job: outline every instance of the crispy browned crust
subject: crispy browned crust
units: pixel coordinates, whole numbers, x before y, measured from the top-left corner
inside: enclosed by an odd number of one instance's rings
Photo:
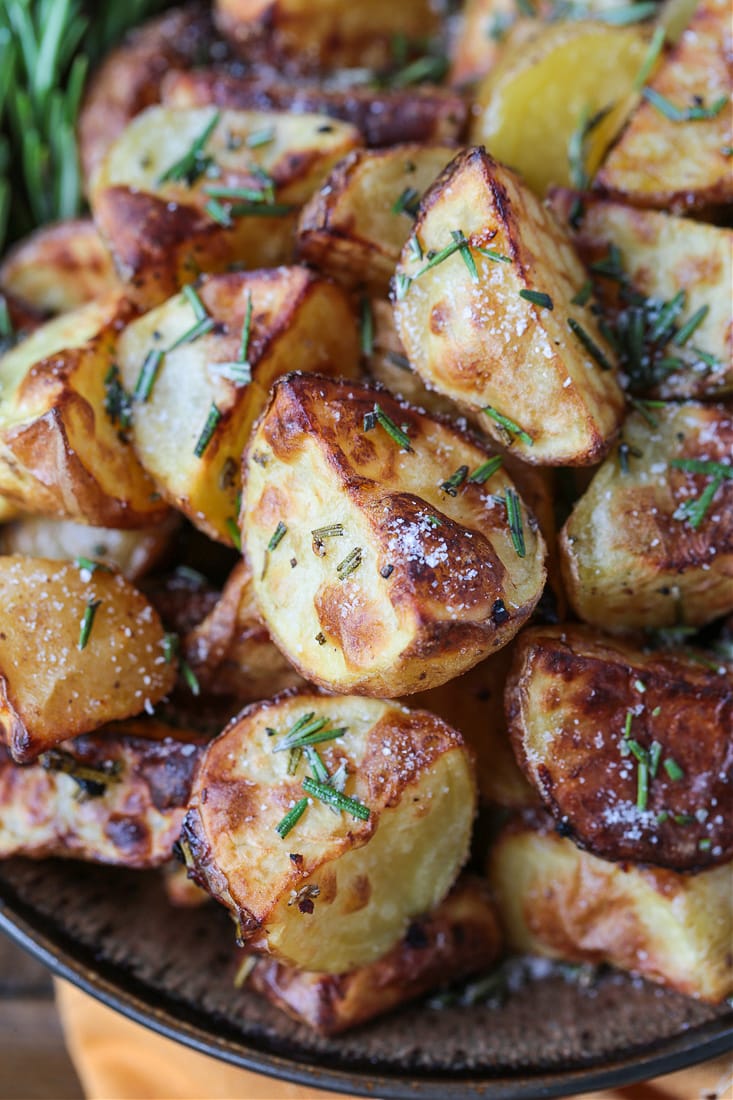
[[[54,768],[54,753],[47,754],[40,762],[23,766],[13,763],[5,749],[0,748],[0,859],[18,855],[35,858],[66,857],[138,868],[156,867],[172,859],[172,846],[177,839],[190,792],[194,768],[201,752],[201,741],[190,734],[148,719],[118,724],[62,744],[63,761],[102,774],[115,770],[97,789]]]
[[[207,57],[212,46],[213,31],[210,14],[203,3],[195,2],[168,11],[133,30],[123,44],[109,53],[94,74],[87,88],[79,117],[78,136],[83,173],[87,187],[110,145],[134,116],[145,108],[159,101],[161,82],[169,69],[189,67]]]
[[[619,641],[602,637],[582,627],[530,628],[518,640],[505,698],[511,739],[521,767],[563,829],[577,844],[605,859],[649,863],[681,871],[698,870],[733,859],[733,665],[722,663],[716,671],[690,657],[671,651],[644,654]],[[649,753],[655,741],[661,748],[656,774],[649,774],[647,807],[638,809],[638,761],[628,749],[627,736]]]
[[[501,934],[486,884],[480,879],[467,876],[460,880],[443,903],[433,912],[412,921],[404,938],[387,954],[373,964],[339,975],[309,972],[268,960],[258,961],[249,979],[249,985],[294,1019],[325,1035],[335,1035],[370,1020],[441,986],[487,969],[498,957],[501,947]]]
[[[9,316],[14,332],[21,336],[28,335],[42,323],[44,319],[43,314],[20,299],[10,290],[0,286],[0,295],[7,305]]]
[[[367,147],[382,147],[405,143],[439,143],[458,141],[464,131],[468,112],[467,104],[461,96],[447,89],[433,87],[404,90],[396,89],[342,88],[283,81],[279,73],[262,69],[253,76],[239,76],[218,68],[170,72],[163,83],[162,102],[175,107],[191,107],[212,104],[227,108],[267,111],[286,111],[293,114],[314,113],[332,117],[353,124],[361,133]]]

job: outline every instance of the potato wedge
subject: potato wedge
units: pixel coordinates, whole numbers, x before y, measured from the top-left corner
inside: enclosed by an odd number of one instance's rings
[[[396,36],[422,40],[438,30],[437,12],[430,0],[406,0],[398,6],[389,0],[354,0],[346,5],[340,0],[216,0],[215,16],[218,27],[235,48],[247,59],[269,60],[275,64],[294,59],[299,69],[329,69],[353,66],[378,69],[393,60],[393,43]]]
[[[612,368],[614,358],[588,308],[572,302],[586,277],[567,233],[512,172],[493,161],[484,150],[477,148],[461,152],[425,195],[412,237],[402,251],[393,290],[397,327],[408,358],[425,382],[479,418],[484,430],[527,462],[545,465],[587,465],[600,461],[621,423],[624,399]]]
[[[272,642],[255,603],[251,571],[243,560],[234,568],[213,610],[182,639],[184,658],[193,671],[204,694],[228,696],[241,705],[269,697],[288,688],[302,686],[302,679]]]
[[[646,100],[640,104],[603,164],[594,185],[606,193],[636,205],[682,213],[733,201],[733,178],[729,153],[733,120],[730,95],[729,43],[730,33],[730,11],[726,0],[700,0],[681,38],[644,91]],[[688,120],[687,113],[691,108],[694,116]]]
[[[516,170],[540,198],[550,185],[582,185],[581,179],[592,178],[609,146],[639,99],[633,84],[648,49],[648,35],[638,26],[614,27],[591,22],[560,21],[539,27],[531,38],[521,34],[514,47],[507,49],[476,90],[473,122],[469,132],[470,142],[486,146],[492,156]],[[574,136],[580,147],[576,155],[571,152]]]
[[[214,47],[211,16],[205,5],[190,3],[169,10],[135,28],[119,46],[107,54],[89,81],[81,108],[78,125],[78,137],[81,165],[88,190],[95,173],[110,146],[126,127],[133,117],[159,100],[161,81],[171,67],[186,68],[203,62]]]
[[[501,467],[487,477],[488,452],[459,429],[394,400],[385,390],[294,374],[278,382],[246,452],[241,520],[245,553],[253,571],[254,595],[273,640],[306,679],[334,691],[394,697],[444,683],[508,642],[531,614],[544,586],[544,539]],[[505,492],[519,519],[508,524]]]
[[[291,259],[293,231],[299,207],[311,196],[340,158],[362,143],[356,128],[324,116],[203,108],[183,110],[155,106],[138,115],[112,145],[96,175],[90,201],[96,222],[132,298],[147,308],[159,304],[203,271],[222,271],[234,263],[250,268],[275,266]]]
[[[338,1034],[387,1012],[443,985],[486,970],[494,963],[501,949],[501,936],[496,915],[485,884],[480,879],[467,876],[460,879],[449,895],[435,910],[412,922],[402,940],[383,957],[368,965],[339,976],[304,971],[270,960],[258,961],[247,984],[293,1018],[324,1035]]]
[[[26,763],[60,742],[95,729],[111,721],[134,716],[156,703],[173,687],[176,665],[166,658],[163,631],[158,616],[145,599],[122,576],[100,568],[92,572],[74,564],[9,555],[0,559],[0,733],[17,763]]]
[[[551,819],[526,812],[504,827],[490,855],[489,876],[509,946],[519,952],[578,962],[605,962],[699,999],[720,1002],[733,991],[733,969],[730,946],[733,935],[733,915],[730,902],[731,863],[690,876],[659,868],[607,862],[583,851],[554,831]]]
[[[172,513],[157,525],[135,530],[122,530],[93,527],[72,521],[43,516],[26,516],[0,528],[0,555],[18,554],[55,560],[91,559],[105,566],[118,570],[129,580],[134,582],[150,572],[170,551],[173,539],[180,526],[179,517]]]
[[[28,307],[43,314],[61,314],[78,308],[93,299],[121,289],[112,259],[92,221],[88,219],[76,219],[41,227],[13,247],[0,265],[0,285]]]
[[[341,973],[373,962],[392,948],[405,933],[412,919],[432,909],[445,897],[467,856],[476,800],[470,753],[457,733],[435,716],[381,701],[302,692],[248,707],[203,753],[182,833],[182,846],[196,880],[229,909],[238,923],[242,941],[302,969]],[[309,775],[324,775],[324,767],[331,777],[347,773],[339,811],[317,797]],[[285,746],[299,739],[289,733],[299,722],[310,753],[291,755]],[[338,798],[330,779],[315,787]],[[319,759],[307,741],[309,728],[318,744]]]
[[[133,408],[131,435],[136,453],[163,496],[208,535],[234,546],[241,456],[253,423],[264,405],[271,385],[279,376],[292,369],[356,376],[360,365],[355,317],[348,297],[337,286],[298,266],[250,273],[232,273],[206,278],[192,299],[181,293],[128,326],[118,342],[118,364],[126,392],[137,395]],[[249,327],[245,364],[239,363],[243,328]],[[211,330],[196,336],[199,312]],[[193,329],[194,339],[185,338]]]
[[[411,232],[421,196],[456,154],[454,146],[404,145],[382,150],[356,150],[339,162],[320,189],[301,211],[296,238],[297,256],[351,289],[357,289],[385,298],[402,249]]]
[[[515,643],[511,643],[466,673],[444,685],[411,697],[411,704],[426,709],[440,717],[460,733],[474,752],[476,760],[476,776],[480,798],[486,803],[511,809],[518,809],[539,804],[538,795],[519,768],[509,738],[504,709],[504,691]]]
[[[65,857],[137,868],[155,867],[171,861],[173,845],[178,839],[201,743],[193,734],[147,719],[120,723],[46,751],[35,764],[20,766],[12,762],[4,749],[0,748],[0,859],[19,855],[32,858]]]
[[[43,325],[0,359],[0,492],[18,501],[25,511],[59,516],[98,526],[121,528],[146,526],[163,518],[167,511],[152,482],[135,457],[126,435],[129,412],[121,391],[115,357],[119,330],[136,315],[124,298],[114,295],[93,302]]]
[[[311,81],[301,78],[285,80],[280,72],[257,70],[255,74],[237,75],[219,68],[170,72],[163,83],[162,102],[169,106],[179,108],[202,107],[210,104],[240,110],[278,111],[293,114],[313,113],[338,119],[357,127],[367,147],[382,147],[405,143],[441,144],[455,142],[463,135],[469,106],[462,97],[448,89],[434,86],[420,86],[403,89],[347,84],[348,72],[338,72],[330,79]]]
[[[622,334],[630,330],[636,307],[628,301],[634,290],[647,299],[641,312],[645,318],[645,356],[621,355],[621,370],[629,375],[629,389],[656,398],[697,398],[722,396],[733,391],[733,337],[730,316],[730,290],[732,283],[733,230],[587,196],[583,200],[583,216],[572,236],[585,265],[620,266],[622,283],[615,272],[613,279],[597,278],[597,288],[613,329],[624,345]],[[654,326],[665,303],[671,303],[680,291],[684,292],[684,304],[662,339],[653,339]],[[554,191],[550,201],[561,221],[567,221],[576,198],[571,191]],[[690,338],[680,347],[672,338],[698,316],[700,320]]]
[[[733,418],[725,406],[691,403],[631,413],[624,426],[622,440],[615,453],[604,462],[569,517],[560,535],[561,562],[568,599],[581,619],[605,629],[700,625],[733,611],[733,481],[728,474],[733,453]],[[695,472],[684,467],[690,462],[712,472]]]
[[[669,650],[649,653],[575,625],[525,630],[514,647],[514,661],[506,689],[506,708],[511,738],[518,762],[567,836],[580,846],[605,859],[650,863],[680,871],[696,870],[733,860],[733,661],[710,666],[698,653]]]

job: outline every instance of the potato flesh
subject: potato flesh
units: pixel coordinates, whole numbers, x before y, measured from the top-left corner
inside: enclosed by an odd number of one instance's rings
[[[402,254],[397,274],[413,278],[406,292],[393,291],[397,327],[409,359],[426,384],[479,416],[484,431],[530,463],[548,465],[580,465],[598,462],[619,426],[624,400],[612,370],[602,370],[569,329],[568,316],[581,325],[612,364],[613,357],[588,310],[570,302],[587,278],[564,230],[510,171],[494,163],[480,148],[462,153],[427,194],[414,230],[424,255],[442,250],[453,242],[452,232],[460,230],[469,242],[478,277],[475,282],[462,256],[457,252],[417,277],[427,261],[416,258],[408,242]],[[481,412],[487,405],[512,420],[534,440],[531,444],[499,427],[494,419]],[[552,311],[520,297],[521,290],[551,295]],[[511,258],[511,263],[492,261],[476,249],[486,248]]]
[[[174,684],[175,666],[165,661],[162,626],[151,606],[121,576],[98,570],[90,577],[76,565],[12,556],[0,559],[0,588],[3,625],[0,634],[0,723],[5,740],[17,762],[26,762],[52,745],[111,721],[137,714],[161,699]],[[79,649],[81,627],[90,600],[100,600],[85,648]]]
[[[685,518],[675,518],[675,513],[686,501],[698,500],[712,479],[672,468],[671,461],[688,458],[729,463],[733,448],[733,421],[724,406],[689,404],[652,410],[659,427],[653,429],[642,415],[634,412],[625,422],[623,438],[630,450],[628,475],[623,473],[617,455],[609,456],[575,506],[560,536],[561,558],[567,594],[574,609],[583,620],[607,630],[640,627],[664,627],[678,624],[701,625],[733,610],[733,480],[723,480],[697,532]]]
[[[660,869],[609,863],[582,851],[547,827],[518,824],[508,826],[499,838],[490,856],[489,876],[510,947],[516,951],[577,962],[606,962],[687,994],[709,1001],[722,1001],[733,989],[730,947],[733,931],[730,896],[732,868],[729,864],[691,876]]]

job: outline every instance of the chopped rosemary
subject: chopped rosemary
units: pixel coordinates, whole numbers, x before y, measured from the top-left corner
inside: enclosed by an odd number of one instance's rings
[[[701,525],[708,511],[717,492],[725,480],[721,475],[713,478],[698,498],[691,498],[686,500],[679,505],[673,514],[674,518],[688,521],[693,530],[697,530]]]
[[[637,793],[636,806],[641,811],[645,811],[648,805],[649,785],[649,766],[647,761],[637,760]]]
[[[603,351],[587,332],[579,322],[570,316],[567,323],[570,329],[585,349],[603,370],[613,370],[612,365]]]
[[[681,108],[650,87],[644,87],[641,94],[651,105],[668,119],[677,122],[681,122],[713,119],[723,110],[728,101],[728,96],[723,94],[707,107],[701,102],[694,102],[690,107]]]
[[[617,282],[624,282],[626,277],[623,268],[623,262],[620,250],[616,244],[612,243],[609,246],[607,255],[599,260],[590,265],[590,270],[594,273]]]
[[[386,352],[385,357],[389,363],[404,371],[412,373],[412,367],[406,356],[393,352]]]
[[[654,400],[643,400],[630,396],[628,399],[629,403],[646,421],[650,426],[655,429],[659,427],[659,421],[649,410],[653,408],[664,408],[667,402]]]
[[[215,322],[213,318],[207,316],[197,322],[173,341],[166,350],[168,352],[172,351],[185,344],[193,342],[210,331],[215,327]]]
[[[282,540],[287,531],[287,526],[282,521],[278,521],[276,528],[271,537],[267,545],[267,550],[271,552],[275,550]]]
[[[230,210],[226,207],[217,199],[210,198],[204,206],[204,210],[210,217],[214,221],[226,229],[232,226],[232,220]]]
[[[360,302],[360,326],[361,348],[362,354],[366,356],[371,356],[374,349],[374,322],[372,309],[370,300],[365,295]]]
[[[662,747],[661,743],[655,740],[651,744],[649,752],[649,766],[651,778],[656,778],[658,772],[659,764],[661,759]]]
[[[541,308],[545,308],[551,311],[554,307],[553,301],[549,294],[542,292],[525,289],[519,290],[519,297],[536,305]]]
[[[158,185],[171,181],[176,182],[184,182],[190,187],[203,175],[213,162],[212,158],[206,155],[204,151],[207,144],[218,124],[221,116],[220,112],[216,111],[211,118],[200,135],[195,139],[186,153],[166,170],[158,179]]]
[[[380,425],[395,442],[399,445],[401,449],[407,452],[412,452],[413,450],[408,436],[383,410],[379,403],[375,403],[373,411],[374,422],[370,422],[370,427],[366,428],[366,416],[365,419],[365,431],[368,431],[375,423]]]
[[[371,811],[364,804],[353,798],[346,796],[342,792],[335,790],[332,786],[318,782],[310,777],[305,777],[302,782],[302,786],[305,791],[326,804],[348,813],[354,818],[362,820],[368,820]]]
[[[122,434],[132,425],[132,398],[122,385],[119,368],[116,364],[112,364],[104,378],[105,395],[104,404],[104,409],[112,424],[119,425]]]
[[[573,297],[571,300],[571,304],[582,306],[586,305],[593,293],[593,286],[591,281],[587,280]]]
[[[448,68],[448,61],[446,57],[441,55],[426,55],[416,59],[390,76],[388,83],[392,88],[403,88],[424,82],[439,83],[445,75]]]
[[[308,798],[302,798],[288,811],[276,827],[276,831],[282,839],[288,834],[297,823],[303,815],[308,805]]]
[[[422,260],[424,255],[422,247],[416,233],[408,240],[408,246],[413,258],[417,260]]]
[[[197,321],[201,321],[207,319],[209,315],[198,293],[192,284],[187,284],[182,289],[182,293],[187,299],[192,308]]]
[[[653,342],[659,340],[664,336],[668,337],[673,325],[679,315],[684,308],[686,300],[686,291],[681,288],[673,298],[663,303],[648,333],[649,340]]]
[[[658,5],[655,0],[641,0],[639,2],[616,8],[610,8],[597,14],[597,18],[608,25],[619,26],[626,26],[647,20],[658,11]]]
[[[304,751],[308,762],[312,769],[314,777],[318,782],[328,784],[330,779],[330,775],[317,750],[313,747],[307,746]]]
[[[698,849],[704,851],[710,850],[712,846],[712,842],[711,838],[701,838],[698,842]]]
[[[507,488],[504,499],[507,517],[513,545],[518,557],[524,558],[526,554],[526,549],[524,532],[521,511],[521,503],[518,495],[512,488]]]
[[[194,448],[194,454],[198,459],[202,458],[211,440],[222,417],[222,413],[218,408],[215,403],[212,403],[206,420]]]
[[[315,718],[314,712],[309,712],[299,718],[281,739],[274,744],[272,751],[277,752],[298,748],[303,748],[339,738],[347,731],[347,727],[330,727],[331,718]]]
[[[146,355],[137,379],[133,395],[135,400],[145,402],[149,399],[165,354],[162,349],[151,349]]]
[[[228,517],[225,522],[226,531],[229,535],[233,543],[235,548],[238,552],[242,551],[241,533],[236,520],[234,517]]]
[[[232,204],[229,209],[232,217],[258,216],[263,217],[281,217],[291,213],[297,208],[291,204],[275,203],[262,198],[255,201],[236,203]]]
[[[665,39],[665,29],[661,26],[657,26],[654,31],[645,56],[633,83],[634,91],[641,92],[654,67],[663,47]]]
[[[454,230],[450,232],[455,242],[459,244],[459,249],[461,257],[470,275],[472,282],[477,283],[479,279],[478,273],[474,259],[471,253],[469,244],[461,230]]]
[[[674,758],[668,756],[664,761],[663,766],[669,778],[673,781],[680,781],[684,776],[684,771]]]
[[[508,417],[500,413],[489,404],[482,409],[483,413],[490,417],[494,421],[511,436],[515,436],[523,443],[527,446],[533,446],[533,438],[515,422]]]
[[[89,640],[96,613],[102,601],[98,599],[91,599],[87,603],[81,624],[78,645],[80,651],[84,650]]]
[[[216,184],[207,184],[204,188],[206,195],[215,199],[234,200],[250,203],[266,203],[271,192],[267,186],[258,188],[243,186],[232,186]]]
[[[414,219],[417,215],[420,199],[419,191],[411,187],[406,187],[392,206],[392,213],[397,214],[405,213]]]
[[[480,465],[469,475],[467,479],[469,483],[482,484],[496,473],[503,463],[503,459],[501,455],[497,455],[490,458]]]
[[[462,483],[466,480],[470,468],[466,465],[462,465],[447,479],[441,483],[440,488],[449,495],[453,497],[457,496],[458,489]]]
[[[426,522],[431,526],[435,528],[442,526],[442,520],[437,516],[433,514],[429,514],[425,516]]]
[[[302,757],[303,751],[301,747],[296,747],[289,750],[286,770],[288,775],[292,775],[296,774],[299,765]]]
[[[110,573],[111,569],[105,564],[84,556],[79,556],[74,559],[75,565],[82,571],[92,574],[98,571]]]
[[[704,303],[675,334],[672,338],[672,343],[678,346],[684,346],[689,339],[705,318],[709,311],[709,306]]]
[[[275,126],[268,126],[252,132],[245,138],[245,145],[249,148],[257,148],[271,143],[275,137]]]
[[[491,249],[477,246],[472,246],[474,251],[487,258],[495,262],[510,263],[512,262],[511,257]]]
[[[344,535],[344,528],[342,523],[333,523],[312,530],[311,533],[315,541],[319,542],[325,538],[334,537],[339,537]]]
[[[733,463],[727,464],[709,460],[687,459],[672,459],[670,465],[676,468],[682,469],[688,472],[698,473],[715,477],[720,477],[724,479],[733,479]]]
[[[415,273],[412,279],[418,279],[428,271],[437,266],[458,252],[469,248],[468,242],[460,230],[452,230],[453,242],[437,252],[433,253],[427,252],[427,263]]]
[[[591,117],[588,107],[584,106],[580,112],[577,126],[571,135],[568,142],[567,151],[570,179],[573,187],[580,191],[586,190],[591,182],[586,166],[587,155],[586,144],[587,138],[613,108],[610,104],[598,110]]]
[[[398,301],[404,299],[412,283],[412,278],[400,272],[397,272],[394,277],[394,287],[395,299]]]
[[[188,663],[183,658],[179,658],[179,671],[184,681],[191,692],[195,696],[200,695],[200,685],[198,679]]]
[[[362,547],[355,547],[337,566],[337,572],[341,580],[345,579],[358,569],[362,563]]]

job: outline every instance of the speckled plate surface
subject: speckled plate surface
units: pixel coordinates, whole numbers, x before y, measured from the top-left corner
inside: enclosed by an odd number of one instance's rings
[[[0,865],[0,925],[51,968],[130,1017],[195,1048],[232,1063],[302,1083],[375,1097],[455,1100],[481,1096],[501,1100],[562,1096],[627,1082],[670,1071],[733,1049],[733,1011],[704,1005],[651,985],[610,974],[588,989],[555,976],[518,988],[501,1007],[456,1007],[439,1010],[418,1004],[336,1039],[323,1039],[288,1019],[252,992],[233,988],[235,961],[231,921],[215,904],[196,910],[170,910],[157,874],[126,872],[74,863],[13,861]]]

